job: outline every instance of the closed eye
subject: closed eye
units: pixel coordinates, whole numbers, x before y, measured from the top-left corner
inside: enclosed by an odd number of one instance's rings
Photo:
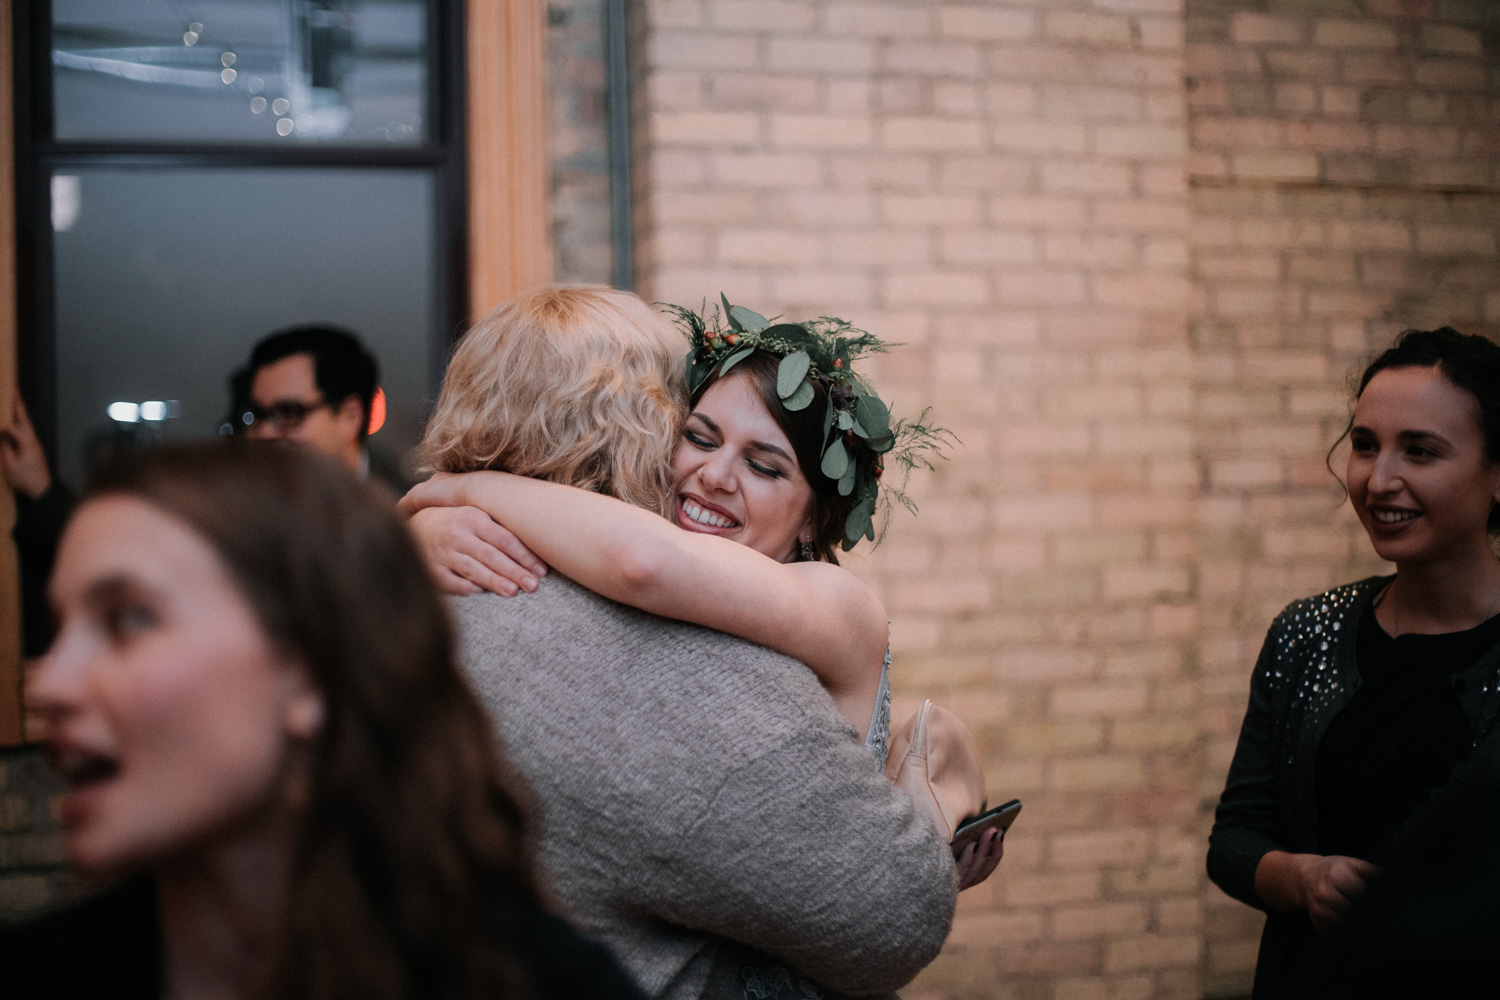
[[[711,450],[716,447],[716,444],[708,438],[689,429],[683,430],[683,437],[691,444],[701,449],[707,450]]]
[[[781,469],[764,464],[752,459],[746,459],[747,464],[752,470],[758,474],[768,478],[777,479],[783,478],[785,474]]]

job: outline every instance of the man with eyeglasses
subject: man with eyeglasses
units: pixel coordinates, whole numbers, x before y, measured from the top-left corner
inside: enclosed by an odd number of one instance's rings
[[[231,380],[240,432],[253,439],[296,441],[339,459],[362,478],[373,474],[401,494],[406,487],[397,471],[373,464],[366,442],[378,393],[378,362],[353,332],[329,326],[305,325],[281,330],[262,339],[252,351],[249,368]]]

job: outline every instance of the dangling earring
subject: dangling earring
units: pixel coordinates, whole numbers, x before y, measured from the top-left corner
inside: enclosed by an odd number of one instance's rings
[[[800,556],[803,561],[813,561],[815,557],[815,553],[809,540],[800,540]]]

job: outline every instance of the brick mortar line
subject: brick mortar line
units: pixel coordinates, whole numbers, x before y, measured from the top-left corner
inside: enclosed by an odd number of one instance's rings
[[[1223,178],[1212,175],[1189,173],[1188,178],[1189,188],[1279,188],[1303,190],[1353,190],[1400,194],[1477,194],[1500,195],[1500,185],[1404,185],[1380,182],[1283,180],[1263,178]]]

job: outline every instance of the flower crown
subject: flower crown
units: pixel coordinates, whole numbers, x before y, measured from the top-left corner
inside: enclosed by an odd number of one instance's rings
[[[892,419],[888,408],[865,379],[853,370],[853,364],[868,355],[888,351],[885,342],[839,318],[824,317],[804,322],[774,322],[743,306],[733,305],[721,294],[724,309],[698,312],[668,304],[691,344],[686,359],[686,379],[694,401],[716,369],[721,377],[758,348],[778,357],[777,394],[788,411],[804,410],[816,397],[814,382],[826,389],[826,399],[820,472],[836,483],[839,496],[854,496],[853,506],[846,518],[841,545],[846,552],[866,537],[878,543],[888,525],[891,500],[914,512],[917,508],[904,491],[907,476],[914,467],[934,468],[932,462],[955,437],[948,430],[923,425],[927,410],[914,422]],[[882,480],[887,456],[901,469],[900,484]],[[882,516],[879,536],[874,525],[878,508]]]

